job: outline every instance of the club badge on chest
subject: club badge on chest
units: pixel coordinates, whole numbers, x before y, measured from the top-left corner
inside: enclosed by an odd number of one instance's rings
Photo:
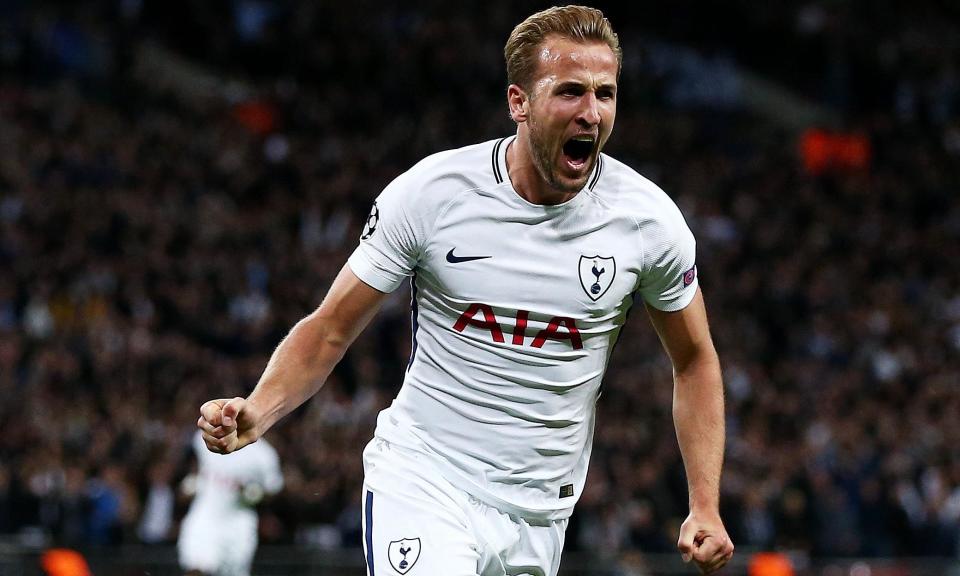
[[[616,263],[614,258],[599,255],[589,256],[581,255],[579,261],[579,275],[581,286],[589,298],[593,301],[597,301],[609,290],[616,273]]]

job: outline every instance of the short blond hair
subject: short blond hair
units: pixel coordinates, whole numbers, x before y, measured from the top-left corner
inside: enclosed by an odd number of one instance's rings
[[[609,46],[617,58],[619,75],[622,64],[622,53],[618,37],[610,23],[600,10],[585,6],[569,5],[571,6],[553,7],[531,15],[513,29],[504,48],[508,83],[528,89],[538,64],[538,47],[550,36],[557,36],[580,42],[604,42]]]

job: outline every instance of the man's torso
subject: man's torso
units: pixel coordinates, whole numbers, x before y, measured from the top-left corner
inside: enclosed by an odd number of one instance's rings
[[[550,518],[566,517],[579,496],[586,473],[601,378],[635,293],[649,273],[641,226],[664,219],[656,213],[662,191],[635,189],[634,172],[603,155],[586,187],[571,200],[559,206],[532,205],[521,198],[510,185],[504,160],[508,139],[437,155],[398,180],[377,201],[379,237],[374,229],[349,262],[356,274],[380,289],[393,289],[369,269],[369,261],[395,260],[385,268],[411,274],[414,332],[411,359],[402,389],[392,406],[381,414],[376,436],[434,456],[449,479],[474,495],[510,512]]]

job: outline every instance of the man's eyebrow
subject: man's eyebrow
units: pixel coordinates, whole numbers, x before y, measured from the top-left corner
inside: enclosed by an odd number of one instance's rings
[[[574,88],[587,89],[587,83],[577,80],[564,80],[557,84],[555,89],[559,91],[565,89]],[[617,84],[605,82],[597,86],[595,90],[600,91],[604,90],[613,92],[617,90]]]
[[[575,80],[565,80],[557,84],[556,88],[559,90],[570,88],[582,88],[586,86],[583,82]]]

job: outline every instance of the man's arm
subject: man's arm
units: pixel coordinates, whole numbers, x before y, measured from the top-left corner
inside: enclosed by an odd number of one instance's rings
[[[196,424],[203,432],[203,439],[208,449],[214,452],[230,453],[254,442],[281,418],[298,407],[318,391],[350,345],[375,315],[386,295],[362,282],[348,267],[344,265],[318,309],[298,322],[273,353],[254,391],[246,398],[220,399],[208,401],[201,406],[201,416]]]
[[[674,312],[663,312],[647,306],[648,314],[673,364],[674,380],[673,417],[688,480],[690,514],[682,526],[678,546],[685,561],[694,560],[701,571],[708,574],[720,568],[733,556],[733,545],[719,516],[719,485],[722,466],[725,437],[723,388],[719,360],[711,339],[702,295],[699,289],[687,308]]]

